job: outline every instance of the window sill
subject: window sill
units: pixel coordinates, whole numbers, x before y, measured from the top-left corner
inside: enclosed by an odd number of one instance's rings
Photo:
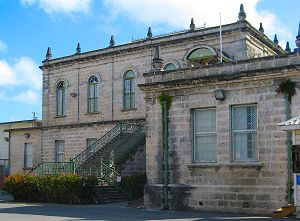
[[[100,114],[100,112],[98,111],[96,112],[87,112],[86,115],[93,115]]]
[[[67,115],[57,115],[53,118],[63,118],[67,117]]]
[[[216,162],[208,163],[209,162],[205,163],[198,163],[188,164],[187,167],[189,168],[190,172],[194,172],[194,170],[198,168],[200,169],[204,169],[213,168],[216,170],[217,170],[220,168],[254,168],[258,170],[261,169],[262,165],[262,163],[260,162],[234,162],[226,164],[221,164]]]
[[[262,165],[262,163],[258,161],[254,161],[256,162],[232,162],[228,164],[226,164],[226,166],[233,167],[248,168],[252,168],[261,169]]]
[[[129,108],[127,109],[122,109],[121,112],[134,111],[138,110],[136,109],[138,108]]]
[[[208,168],[213,168],[217,170],[218,169],[221,167],[221,164],[219,164],[216,162],[212,162],[210,163],[206,162],[200,163],[202,162],[198,162],[196,163],[188,164],[187,166],[189,169],[191,173],[192,171],[193,173],[194,169],[199,168],[203,169]]]

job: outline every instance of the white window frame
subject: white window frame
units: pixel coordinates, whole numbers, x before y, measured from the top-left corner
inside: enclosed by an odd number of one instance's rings
[[[215,121],[216,121],[216,108],[214,107],[207,107],[209,108],[204,108],[194,109],[193,112],[193,162],[196,163],[216,163],[217,161],[217,129],[216,131],[217,126],[216,122],[215,123],[215,131],[200,132],[196,132],[196,123],[195,121],[197,112],[211,110],[215,112]],[[196,157],[196,137],[199,136],[214,136],[215,138],[215,148],[216,154],[214,160],[197,160]]]
[[[230,114],[231,122],[230,126],[231,134],[231,156],[232,162],[257,162],[259,161],[258,146],[258,133],[257,135],[258,127],[258,111],[257,104],[245,104],[243,105],[232,105],[231,107]],[[255,107],[256,115],[256,120],[255,118],[256,123],[256,127],[251,129],[239,130],[234,130],[233,125],[234,127],[234,116],[233,118],[234,113],[233,113],[235,108],[241,108],[243,107]],[[243,158],[241,157],[237,158],[236,155],[236,151],[237,147],[234,146],[235,142],[234,143],[234,138],[235,134],[240,134],[238,133],[250,134],[254,134],[255,138],[255,148],[252,148],[253,152],[252,153],[253,158],[247,157]],[[247,141],[248,143],[248,139],[247,137]]]
[[[57,162],[63,162],[65,154],[65,141],[63,140],[55,140],[55,152],[54,161]]]
[[[33,154],[32,143],[25,143],[24,146],[24,168],[32,168],[33,166]]]

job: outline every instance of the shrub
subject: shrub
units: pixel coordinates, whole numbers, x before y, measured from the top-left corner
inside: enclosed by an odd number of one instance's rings
[[[4,189],[13,196],[15,200],[19,201],[32,202],[64,203],[89,203],[93,202],[93,198],[96,188],[98,180],[94,177],[85,178],[72,174],[64,174],[66,175],[50,176],[44,176],[40,177],[27,175],[15,175],[7,177],[4,182]]]
[[[143,193],[144,186],[147,182],[146,174],[144,173],[135,173],[131,176],[129,176],[122,178],[121,185],[123,192],[127,193],[129,197],[129,200],[134,200],[143,197]]]

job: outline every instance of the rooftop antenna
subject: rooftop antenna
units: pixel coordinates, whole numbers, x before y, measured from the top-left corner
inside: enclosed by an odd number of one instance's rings
[[[38,119],[37,114],[36,112],[32,112],[33,116],[33,120],[37,120]]]
[[[207,27],[206,26],[207,16],[207,11],[206,9],[205,14],[204,23],[203,28]]]

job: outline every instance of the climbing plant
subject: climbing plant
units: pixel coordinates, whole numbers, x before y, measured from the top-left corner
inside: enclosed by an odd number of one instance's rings
[[[292,97],[296,94],[296,85],[297,83],[293,81],[292,82],[290,78],[286,80],[282,81],[279,85],[276,91],[278,93],[284,94],[285,96],[285,102],[286,116],[286,120],[289,120],[291,117],[291,101]],[[288,157],[287,161],[288,167],[287,165],[288,172],[287,191],[287,195],[288,203],[292,203],[292,135],[290,131],[287,131],[287,141],[286,139],[287,147],[287,151]]]
[[[158,98],[161,104],[162,104],[162,102],[166,101],[167,103],[167,109],[169,110],[171,106],[172,102],[172,97],[167,94],[164,92],[162,92],[160,96]]]
[[[290,78],[289,79],[282,81],[279,85],[276,91],[278,93],[280,93],[288,96],[289,103],[290,101],[291,103],[291,99],[296,93],[296,86],[297,82],[292,81]]]

